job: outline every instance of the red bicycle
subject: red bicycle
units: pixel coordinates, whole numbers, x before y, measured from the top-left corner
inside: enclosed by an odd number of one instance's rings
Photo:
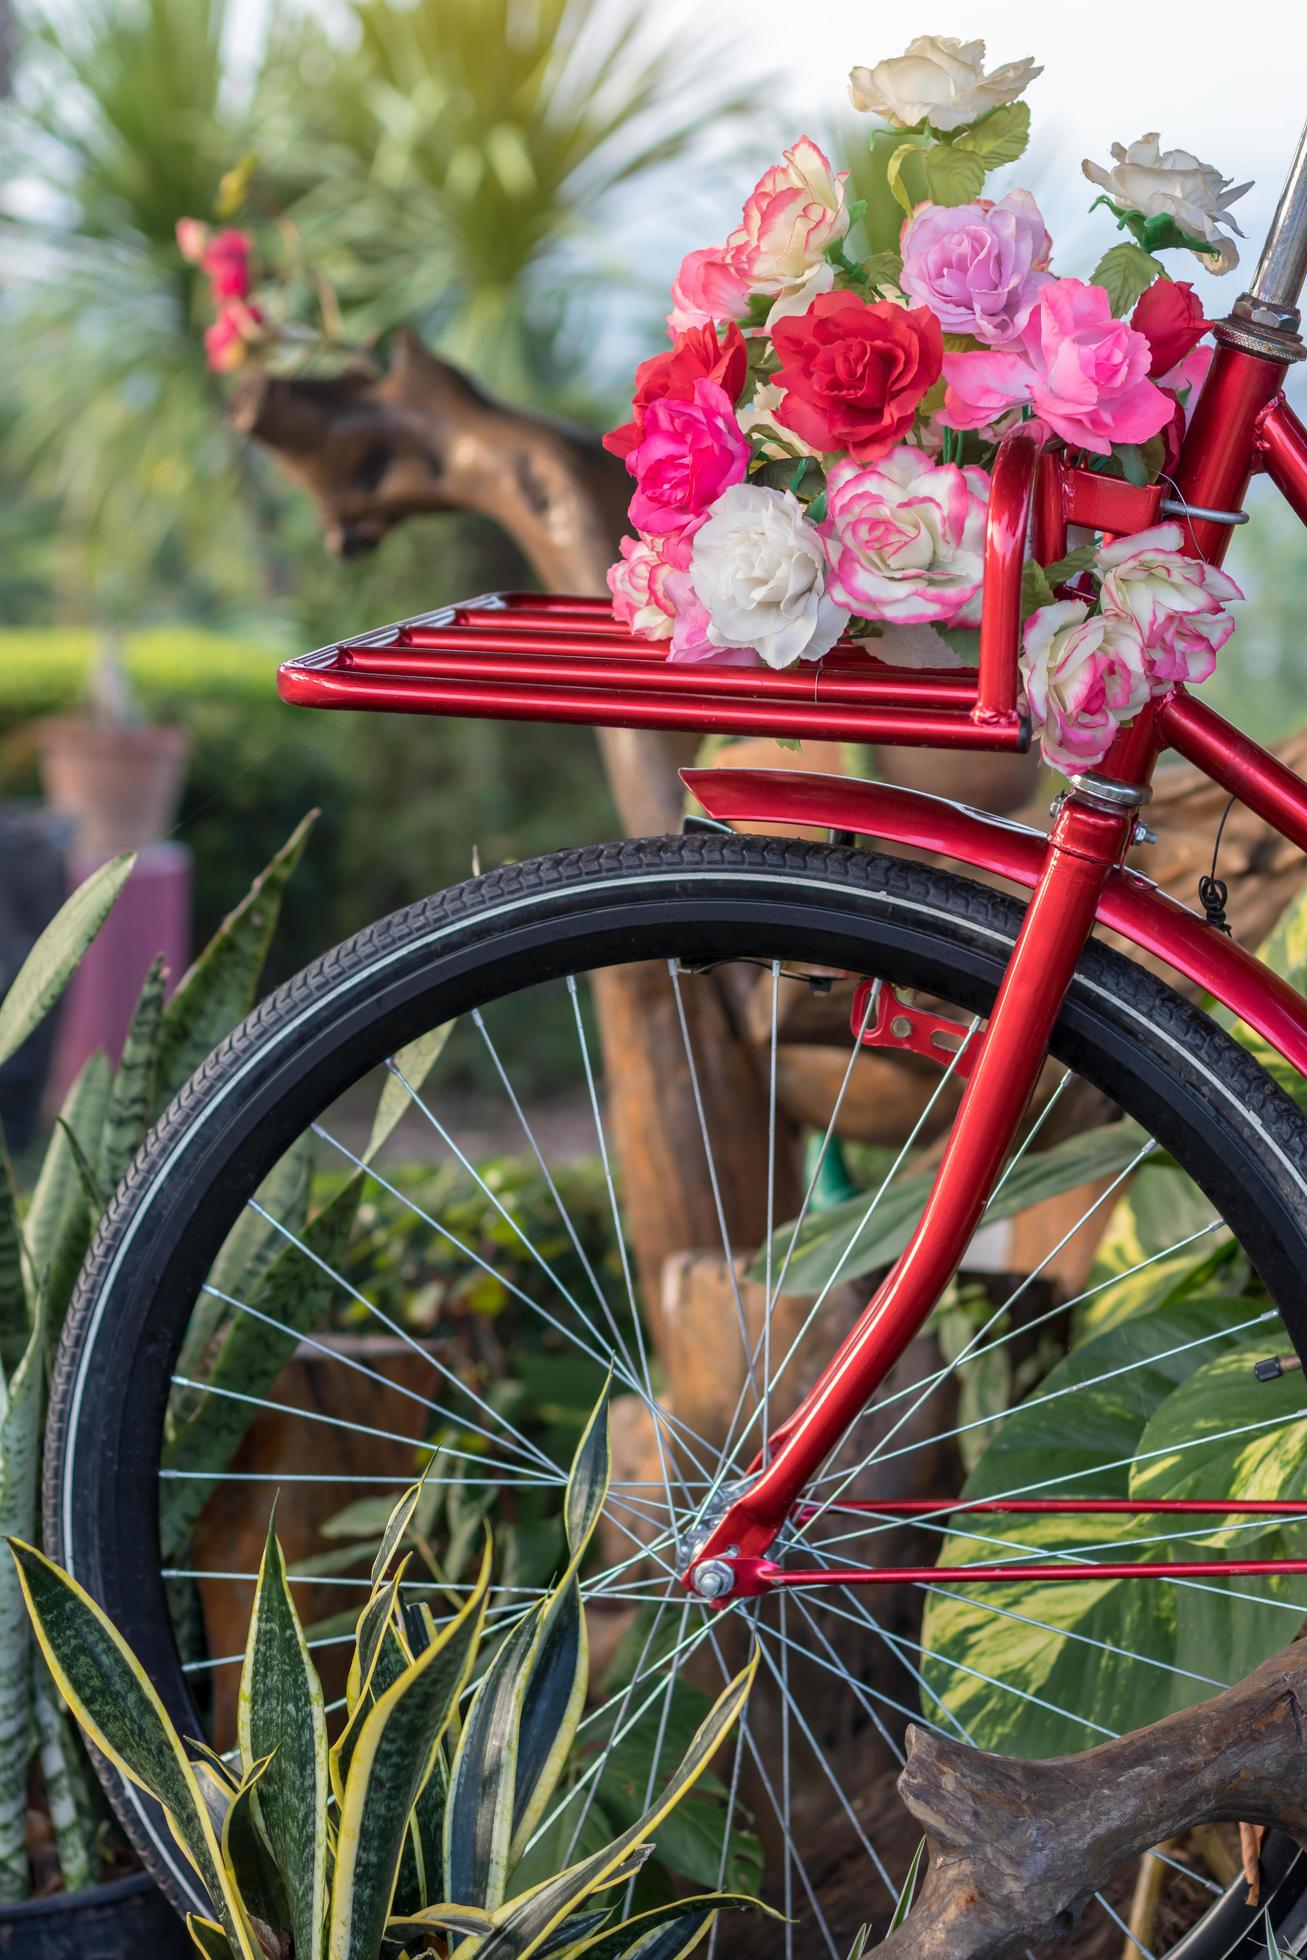
[[[1048,835],[886,784],[767,770],[694,769],[685,778],[704,813],[683,834],[566,852],[490,872],[374,925],[290,982],[254,1013],[175,1101],[125,1182],[94,1245],[60,1350],[51,1415],[60,1443],[47,1502],[51,1550],[109,1608],[185,1729],[220,1736],[237,1657],[196,1643],[195,1612],[255,1575],[215,1556],[204,1522],[247,1485],[261,1506],[280,1485],[308,1543],[345,1500],[386,1492],[430,1460],[429,1496],[452,1531],[485,1514],[518,1536],[493,1612],[508,1627],[548,1581],[573,1414],[611,1368],[640,1434],[611,1489],[603,1563],[584,1582],[594,1627],[622,1631],[628,1645],[540,1841],[557,1857],[651,1785],[691,1698],[748,1626],[771,1686],[742,1729],[710,1853],[681,1846],[679,1870],[718,1881],[749,1807],[807,1951],[842,1954],[849,1930],[826,1882],[850,1845],[891,1899],[901,1877],[864,1802],[870,1766],[899,1752],[902,1716],[1030,1755],[1077,1748],[1208,1694],[1292,1636],[1307,1611],[1307,1487],[1264,1485],[1306,1409],[1281,1349],[1307,1359],[1307,1119],[1227,1026],[1094,937],[1099,926],[1174,969],[1307,1079],[1307,1001],[1219,929],[1126,867],[1158,760],[1173,749],[1307,851],[1307,785],[1180,686],[1139,713],[1095,771],[1070,778]],[[1307,521],[1307,432],[1283,400],[1307,262],[1307,143],[1302,147],[1252,285],[1226,323],[1172,483],[1136,488],[1012,430],[993,472],[978,671],[901,671],[839,647],[814,673],[675,666],[617,628],[602,600],[494,594],[303,656],[281,670],[282,697],[299,705],[1021,751],[1030,739],[1016,669],[1021,569],[1031,526],[1041,564],[1063,556],[1068,525],[1120,536],[1178,516],[1194,556],[1222,561],[1253,471],[1264,471]],[[667,1405],[626,1240],[594,1003],[609,971],[659,962],[679,1046],[661,1093],[683,1099],[716,1207],[744,1385],[724,1437]],[[739,1010],[764,1018],[760,1095],[737,1119],[768,1126],[767,1232],[746,1280],[721,1190],[693,997],[725,970]],[[1093,1192],[1043,1265],[1151,1178],[1152,1235],[1066,1297],[1039,1292],[1040,1272],[959,1291],[979,1229],[1054,1188]],[[387,1306],[307,1194],[350,1181],[494,1290],[494,1308],[417,1331]],[[1267,1848],[1262,1907],[1192,1854],[1165,1852],[1175,1953],[1258,1952],[1263,1908],[1283,1945],[1307,1928],[1305,1860],[1289,1845]],[[776,1212],[778,1048],[793,1002],[835,996],[851,1032],[796,1216]],[[905,1142],[862,1155],[863,1188],[829,1209],[822,1184],[861,1072],[905,1050],[935,1076]],[[297,1261],[316,1316],[343,1302],[363,1335],[347,1340],[231,1284],[234,1244]],[[474,1193],[493,1229],[475,1241],[377,1143],[398,1122],[415,1151]],[[180,1897],[194,1885],[162,1820],[134,1790],[114,1799],[153,1867]],[[245,1319],[263,1326],[271,1362],[250,1386],[208,1368],[216,1331]],[[484,1166],[486,1136],[530,1165],[545,1223],[533,1223]],[[1003,1406],[981,1409],[966,1387],[997,1357],[1024,1357]],[[1031,893],[1029,901],[856,840],[945,857]],[[220,1465],[186,1452],[188,1425],[208,1407],[231,1448]],[[357,1586],[346,1558],[305,1557],[305,1589]],[[734,834],[746,821],[830,831],[831,844]],[[945,1308],[956,1329],[942,1363],[913,1342]],[[839,1323],[850,1280],[878,1275],[870,1305]],[[1233,1396],[1234,1419],[1202,1421],[1197,1387]],[[276,1417],[277,1448],[249,1445],[250,1416]],[[366,1080],[384,1088],[375,1126],[359,1125]],[[568,1168],[581,1155],[599,1166],[583,1195]],[[1068,1154],[1091,1111],[1096,1155]],[[952,1489],[912,1487],[917,1465]]]

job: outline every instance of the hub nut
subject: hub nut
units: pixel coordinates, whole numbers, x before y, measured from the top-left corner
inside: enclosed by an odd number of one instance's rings
[[[731,1566],[723,1560],[712,1559],[704,1562],[693,1573],[691,1583],[696,1596],[706,1600],[714,1601],[724,1597],[733,1589],[735,1576]]]

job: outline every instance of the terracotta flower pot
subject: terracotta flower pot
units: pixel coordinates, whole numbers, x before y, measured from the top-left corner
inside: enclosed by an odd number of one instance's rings
[[[69,718],[43,721],[37,728],[46,801],[53,809],[72,818],[77,827],[76,846],[78,856],[97,860],[159,841],[174,824],[183,788],[191,741],[185,731],[174,727],[105,724]]]

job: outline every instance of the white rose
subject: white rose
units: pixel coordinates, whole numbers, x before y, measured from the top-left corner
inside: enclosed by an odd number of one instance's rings
[[[765,320],[765,329],[769,333],[780,318],[804,314],[815,297],[833,290],[835,283],[835,268],[823,258],[814,265],[795,283],[783,290],[773,303]]]
[[[742,432],[752,440],[761,440],[764,446],[761,454],[772,459],[782,459],[799,455],[819,456],[822,452],[794,432],[778,425],[775,413],[785,398],[785,390],[773,381],[759,381],[751,400],[737,409],[737,418]]]
[[[1208,241],[1211,251],[1196,254],[1208,270],[1225,273],[1238,263],[1237,247],[1217,229],[1223,225],[1243,237],[1242,231],[1227,208],[1251,187],[1251,182],[1234,187],[1214,167],[1181,150],[1161,151],[1159,134],[1151,131],[1126,148],[1118,143],[1112,145],[1113,168],[1109,170],[1086,159],[1082,165],[1084,176],[1103,189],[1121,209],[1139,212],[1145,217],[1169,216],[1188,235]]]
[[[708,615],[707,638],[717,646],[755,649],[767,665],[780,669],[799,659],[815,660],[832,647],[850,618],[826,596],[827,564],[821,541],[793,494],[745,482],[725,490],[694,537],[691,564],[692,587]]]
[[[983,69],[985,46],[984,41],[963,42],[953,36],[916,36],[903,55],[879,62],[874,68],[856,66],[850,74],[850,95],[854,108],[874,114],[886,122],[908,128],[926,119],[936,130],[949,131],[977,120],[996,107],[1017,99],[1043,69],[1029,57],[1005,65],[986,75]]]

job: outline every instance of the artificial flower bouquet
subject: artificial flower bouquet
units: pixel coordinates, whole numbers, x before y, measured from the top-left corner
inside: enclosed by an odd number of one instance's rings
[[[899,57],[852,71],[853,106],[875,118],[863,197],[806,135],[758,182],[724,245],[689,252],[672,289],[668,347],[637,368],[631,418],[604,438],[634,478],[631,527],[609,576],[615,616],[638,636],[667,643],[667,658],[785,665],[820,659],[845,635],[904,664],[939,665],[975,657],[990,476],[998,441],[1015,419],[1032,419],[1079,460],[1146,484],[1169,472],[1212,352],[1193,286],[1169,274],[1158,253],[1183,250],[1218,272],[1237,263],[1229,205],[1246,189],[1151,134],[1084,170],[1125,237],[1108,248],[1088,281],[1053,273],[1051,241],[1033,195],[1022,187],[984,196],[989,173],[1018,160],[1028,144],[1029,107],[1018,99],[1041,70],[1028,58],[985,73],[983,43],[922,35]],[[1182,527],[1172,521],[1100,548],[1084,545],[1055,567],[1027,567],[1022,674],[1045,759],[1067,770],[1092,766],[1152,693],[1206,677],[1234,625],[1224,603],[1242,596],[1229,576],[1182,553]]]

